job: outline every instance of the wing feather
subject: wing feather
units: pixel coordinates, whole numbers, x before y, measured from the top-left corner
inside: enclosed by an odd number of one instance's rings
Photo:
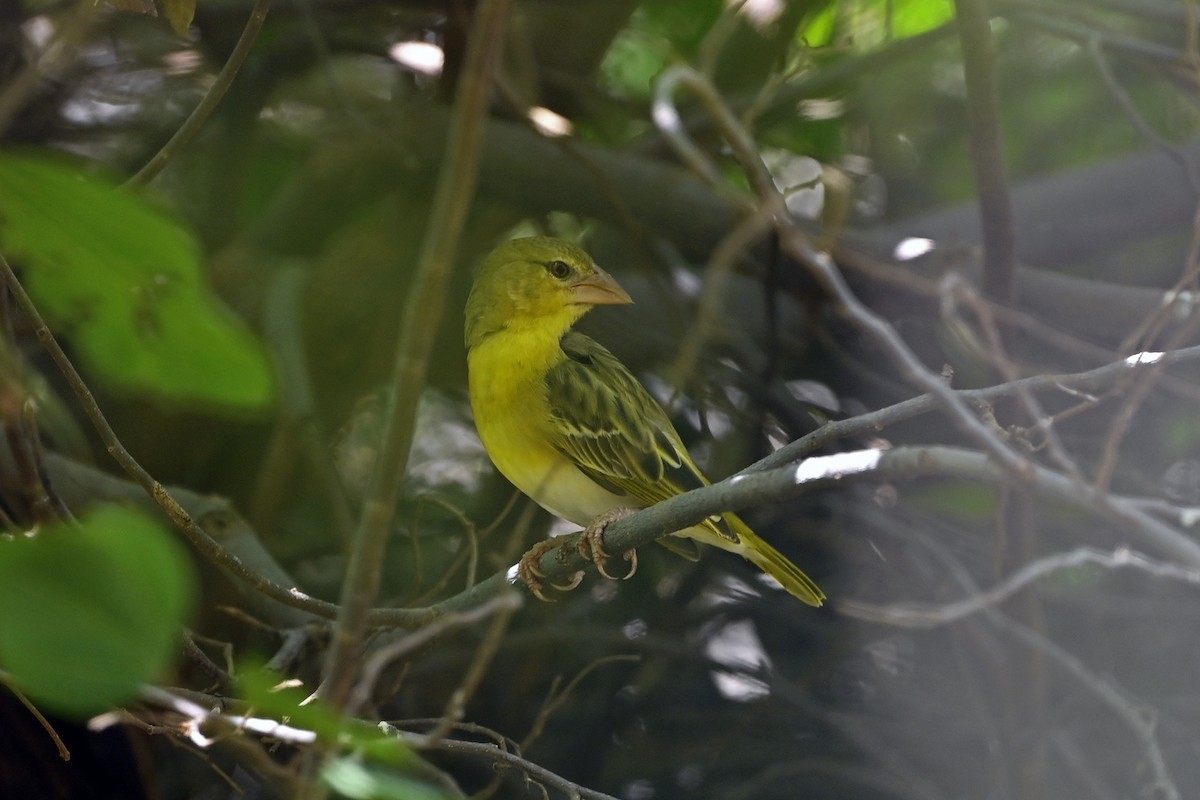
[[[662,408],[629,371],[607,349],[585,335],[569,331],[560,343],[567,357],[550,369],[545,379],[554,423],[554,445],[588,475],[609,490],[615,489],[648,505],[708,483],[693,462]]]

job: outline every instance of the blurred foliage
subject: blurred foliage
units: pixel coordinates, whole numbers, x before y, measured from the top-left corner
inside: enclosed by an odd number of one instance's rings
[[[109,505],[92,512],[76,526],[46,527],[30,537],[0,539],[0,665],[11,683],[47,709],[81,718],[135,698],[142,684],[164,677],[177,655],[181,625],[188,621],[195,599],[194,575],[182,549],[160,524],[132,510]]]
[[[692,372],[679,370],[681,343],[694,340],[717,246],[740,219],[728,193],[746,192],[747,178],[699,101],[684,90],[673,98],[689,133],[726,180],[714,188],[685,170],[652,118],[657,80],[673,65],[695,66],[751,131],[805,228],[837,257],[852,288],[957,388],[1094,367],[1136,351],[1193,343],[1190,310],[1147,324],[1176,284],[1191,298],[1196,177],[1195,17],[1174,0],[990,2],[1004,152],[1016,204],[1024,325],[999,312],[1004,354],[947,277],[977,277],[978,230],[959,39],[951,0],[526,0],[518,3],[484,141],[478,184],[424,388],[422,402],[404,496],[382,569],[383,598],[401,606],[437,601],[506,568],[555,524],[491,471],[468,420],[460,311],[477,258],[513,231],[578,237],[639,301],[584,320],[671,408],[683,438],[716,478],[821,425],[913,397],[912,384],[769,240],[743,248],[720,292],[722,314]],[[214,84],[245,24],[248,4],[203,0],[182,36],[183,1],[133,9],[0,0],[0,248],[83,371],[120,438],[158,480],[226,497],[291,585],[333,601],[340,592],[348,542],[377,451],[400,317],[427,225],[474,2],[275,3],[247,61],[210,119],[147,189],[118,188],[169,140]],[[833,606],[815,613],[766,585],[740,560],[706,552],[697,564],[649,547],[633,580],[613,584],[593,577],[554,604],[527,603],[496,641],[478,624],[453,620],[427,641],[381,630],[369,651],[406,641],[359,716],[423,733],[485,663],[449,740],[493,743],[579,785],[625,798],[1133,797],[1152,792],[1155,746],[1184,797],[1197,793],[1194,587],[1138,570],[1072,568],[953,623],[918,630],[855,618],[853,603],[943,605],[993,586],[1036,559],[1084,546],[1111,550],[1132,543],[1124,526],[1031,496],[1022,485],[994,488],[930,479],[840,487],[747,511],[753,526],[819,581]],[[40,475],[36,419],[50,449],[66,447],[43,408],[70,408],[71,389],[48,363],[22,317],[1,305],[13,356],[0,361],[0,417],[12,454],[0,459],[0,517],[11,532],[37,527],[44,504],[32,485],[81,496],[81,526],[0,541],[0,665],[6,680],[67,720],[52,720],[76,755],[66,764],[25,708],[0,695],[0,796],[102,796],[109,764],[135,797],[282,797],[294,790],[305,748],[233,736],[199,752],[129,726],[117,745],[68,718],[127,700],[144,681],[166,680],[242,711],[320,732],[330,790],[351,797],[443,797],[428,775],[439,770],[467,792],[517,799],[544,795],[522,770],[449,750],[407,751],[397,763],[361,754],[396,740],[299,700],[319,685],[329,628],[281,623],[236,581],[204,565],[195,639],[206,655],[174,659],[192,578],[168,542],[144,520],[85,513],[116,491],[85,464],[116,474],[101,446],[72,449],[72,470]],[[1196,369],[1180,364],[1135,407],[1142,381],[1038,396],[1085,484],[1112,460],[1111,488],[1193,535],[1172,511],[1200,504]],[[1022,401],[1007,397],[982,410],[998,436],[1047,468],[1061,468]],[[933,412],[826,447],[965,444],[960,429]],[[252,655],[270,659],[290,691],[225,668]],[[128,705],[153,731],[178,730],[180,719],[157,706]],[[911,262],[892,257],[899,241],[930,237],[934,253]],[[1156,716],[1151,732],[1131,727],[1113,696]],[[441,55],[441,68],[405,56],[405,43]]]
[[[88,367],[103,381],[125,393],[146,392],[180,403],[205,403],[259,411],[271,401],[272,380],[266,355],[242,322],[228,313],[202,285],[198,247],[190,234],[160,212],[100,178],[89,176],[55,158],[10,154],[0,158],[0,193],[4,198],[0,247],[26,266],[28,287],[49,321],[71,338]]]

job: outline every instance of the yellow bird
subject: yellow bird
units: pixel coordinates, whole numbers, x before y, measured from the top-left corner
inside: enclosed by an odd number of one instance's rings
[[[481,440],[497,468],[518,488],[551,513],[587,529],[580,546],[605,576],[600,537],[606,524],[631,509],[639,509],[709,483],[693,461],[663,409],[620,361],[596,341],[570,329],[594,305],[632,303],[626,291],[579,247],[547,236],[510,240],[494,250],[484,262],[467,300],[465,333],[471,404]],[[756,534],[732,512],[675,533],[744,556],[803,602],[819,607],[826,596],[808,576]],[[522,578],[540,598],[535,559],[546,551],[536,548],[522,559]]]

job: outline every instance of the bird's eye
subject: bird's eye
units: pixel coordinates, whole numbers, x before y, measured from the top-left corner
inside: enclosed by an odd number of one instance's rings
[[[546,264],[546,268],[549,274],[553,277],[560,280],[564,279],[570,275],[571,269],[569,265],[560,260],[553,260]]]

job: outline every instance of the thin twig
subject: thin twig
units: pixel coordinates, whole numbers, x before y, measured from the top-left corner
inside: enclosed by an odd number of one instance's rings
[[[747,216],[734,227],[714,251],[705,274],[704,286],[690,331],[681,339],[682,345],[668,372],[668,381],[677,393],[688,385],[707,344],[721,329],[725,314],[729,280],[737,258],[770,229],[770,221],[758,213]]]
[[[1087,49],[1094,65],[1108,91],[1129,122],[1146,141],[1176,162],[1186,177],[1194,195],[1200,198],[1200,178],[1195,160],[1182,148],[1169,141],[1156,131],[1140,112],[1129,94],[1121,84],[1113,70],[1104,51],[1102,38],[1094,36],[1089,39]]]
[[[183,642],[184,654],[186,658],[194,664],[220,687],[225,687],[231,685],[232,679],[229,673],[210,659],[208,655],[197,645],[193,632],[185,631]]]
[[[1130,697],[1108,677],[1093,674],[1082,661],[1062,647],[1031,628],[1001,615],[997,615],[993,621],[1012,635],[1071,674],[1123,720],[1141,744],[1155,782],[1145,793],[1146,797],[1159,792],[1168,800],[1181,800],[1181,795],[1170,774],[1156,731],[1156,716],[1151,708]]]
[[[612,796],[574,783],[532,762],[489,743],[467,742],[455,739],[441,739],[433,744],[432,749],[445,752],[472,755],[500,764],[518,769],[540,782],[553,787],[564,793],[569,798],[582,798],[586,800],[618,800]]]
[[[846,419],[829,422],[817,430],[788,444],[741,472],[748,474],[777,467],[796,461],[821,448],[841,439],[880,431],[888,426],[939,409],[939,403],[932,394],[923,394],[890,406]],[[955,394],[964,402],[971,404],[985,403],[1012,396],[1016,391],[1039,392],[1059,392],[1071,395],[1096,395],[1112,390],[1126,381],[1141,380],[1141,371],[1153,360],[1148,356],[1123,359],[1089,371],[1064,375],[1038,375],[981,389],[955,390]],[[1172,351],[1172,364],[1200,360],[1200,346]]]
[[[359,679],[347,704],[347,713],[356,714],[369,701],[384,669],[394,661],[410,653],[453,628],[475,624],[495,614],[515,612],[523,603],[523,596],[514,591],[506,591],[471,609],[443,616],[435,622],[384,646],[375,651],[366,659]]]
[[[1082,547],[1068,552],[1055,554],[1030,562],[993,588],[973,594],[959,601],[936,605],[925,603],[895,603],[879,605],[850,601],[836,602],[834,606],[838,612],[857,619],[904,628],[928,629],[952,623],[985,609],[995,607],[1026,587],[1049,576],[1086,565],[1093,565],[1112,570],[1131,569],[1143,571],[1153,576],[1177,581],[1200,587],[1200,570],[1180,567],[1174,564],[1155,561],[1129,548],[1120,548],[1107,552],[1088,547]]]
[[[317,738],[316,732],[283,723],[273,719],[211,710],[215,704],[187,698],[178,690],[147,686],[142,688],[141,695],[145,702],[169,709],[183,717],[183,722],[175,731],[202,747],[209,747],[217,741],[213,734],[236,738],[247,734],[298,745],[312,744]],[[382,730],[402,745],[416,750],[425,749],[468,755],[509,767],[516,768],[572,797],[594,800],[618,800],[609,795],[583,787],[513,753],[495,742],[472,742],[446,738],[431,740],[426,734],[410,732],[386,723],[371,727],[364,723],[348,723],[367,731]],[[463,726],[477,730],[479,726]]]
[[[973,311],[987,339],[989,350],[988,355],[989,359],[1005,380],[1006,384],[1012,387],[1014,395],[1029,417],[1031,425],[1040,431],[1053,461],[1074,479],[1082,481],[1083,477],[1078,466],[1067,452],[1053,425],[1053,418],[1044,411],[1034,393],[1020,384],[1016,367],[1008,356],[994,316],[991,312],[992,306],[978,296],[974,288],[955,274],[947,277],[947,290],[952,298],[965,301]]]
[[[696,95],[714,119],[746,173],[748,179],[764,206],[759,212],[770,216],[775,222],[782,247],[799,263],[805,265],[821,287],[847,317],[891,356],[897,367],[916,387],[935,395],[954,424],[987,452],[1017,480],[1028,481],[1031,463],[1007,445],[962,402],[937,374],[929,370],[904,342],[894,328],[865,305],[852,291],[828,254],[815,249],[804,234],[789,219],[784,200],[763,163],[753,139],[724,105],[715,87],[698,73],[685,67],[674,67],[665,71],[656,88],[655,120],[677,151],[689,161],[702,165],[705,157],[681,128],[671,97],[675,87],[684,86]]]
[[[1193,312],[1185,325],[1176,330],[1165,345],[1165,350],[1144,361],[1144,368],[1139,371],[1139,380],[1130,385],[1130,390],[1124,395],[1106,435],[1099,466],[1096,471],[1095,483],[1101,489],[1108,487],[1117,468],[1121,446],[1136,414],[1157,384],[1159,379],[1174,360],[1177,352],[1174,348],[1190,337],[1200,324],[1200,314]],[[1200,228],[1197,233],[1200,237]]]
[[[513,598],[504,602],[496,602],[494,614],[490,625],[471,660],[467,671],[447,702],[439,722],[427,736],[426,746],[431,747],[447,736],[464,715],[467,702],[482,682],[502,642],[512,617],[522,604],[520,596],[510,589],[501,593],[496,599]]]
[[[636,663],[642,661],[642,656],[634,654],[618,654],[598,658],[590,663],[576,674],[561,691],[547,697],[520,745],[522,749],[528,748],[542,733],[547,723],[562,706],[586,677],[599,668],[615,663]]]
[[[983,293],[990,301],[1007,306],[1013,304],[1015,287],[1015,239],[1012,207],[1005,164],[994,68],[994,52],[988,8],[983,0],[954,0],[966,82],[968,138],[973,170],[978,190],[984,253]]]
[[[1144,40],[1134,35],[1119,33],[1066,19],[1061,16],[1045,13],[1046,3],[1027,0],[1006,0],[997,4],[998,10],[1008,18],[1076,42],[1081,46],[1087,46],[1092,40],[1098,40],[1104,48],[1131,59],[1151,62],[1172,69],[1189,60],[1186,52],[1174,47]]]
[[[71,761],[71,752],[52,725],[40,711],[17,686],[5,672],[0,671],[0,684],[7,688],[30,713],[36,720],[54,743],[57,749],[59,757],[64,761]]]
[[[311,632],[305,628],[295,628],[282,632],[282,640],[277,650],[265,664],[264,668],[269,671],[282,673],[287,672],[304,647],[312,638]]]
[[[123,188],[132,188],[146,184],[161,172],[173,157],[188,144],[204,124],[228,91],[245,60],[249,54],[265,20],[271,0],[255,0],[255,4],[239,39],[206,95],[165,145],[133,176],[123,184]]]

